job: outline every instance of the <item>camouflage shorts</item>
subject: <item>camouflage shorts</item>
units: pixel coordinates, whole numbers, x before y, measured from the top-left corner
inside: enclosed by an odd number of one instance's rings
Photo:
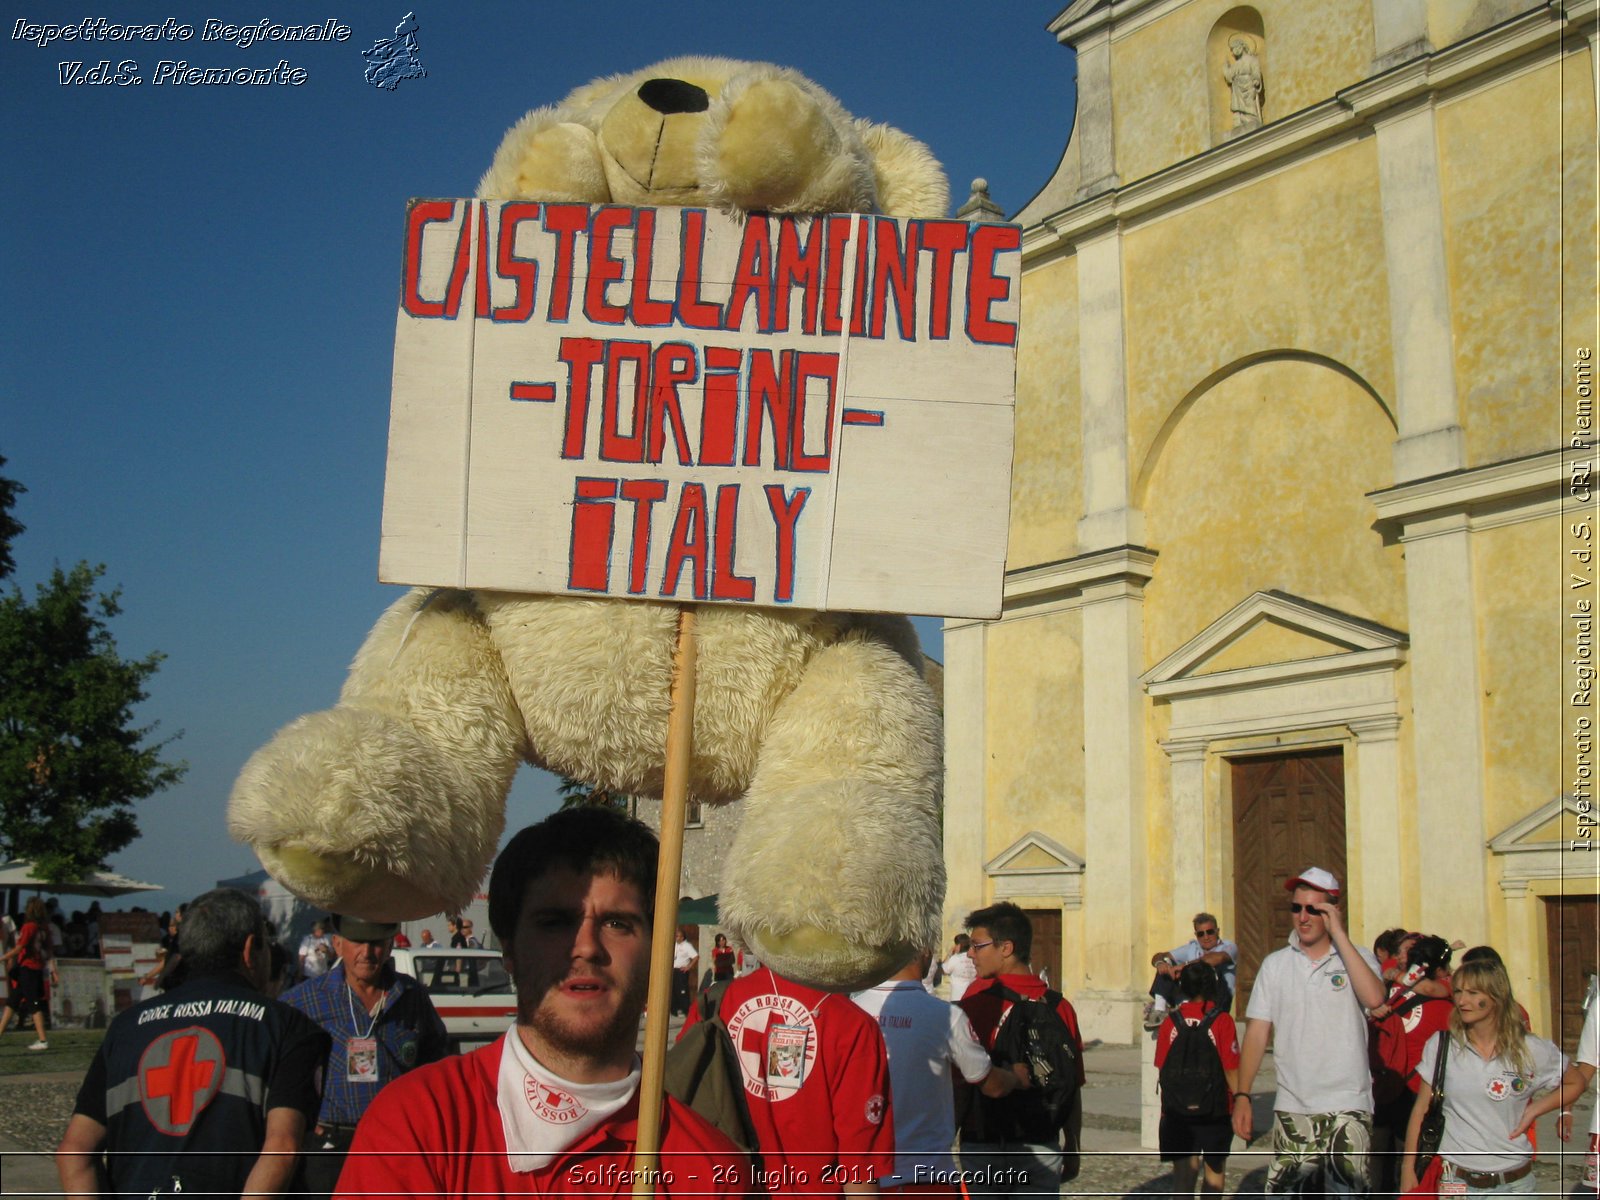
[[[1267,1192],[1279,1194],[1313,1191],[1319,1194],[1344,1194],[1365,1195],[1370,1189],[1369,1163],[1372,1123],[1371,1114],[1359,1111],[1307,1114],[1275,1111],[1272,1142],[1275,1158],[1267,1177]]]

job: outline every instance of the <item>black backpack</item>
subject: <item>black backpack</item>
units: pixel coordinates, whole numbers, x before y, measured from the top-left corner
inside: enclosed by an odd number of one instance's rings
[[[1170,1018],[1176,1028],[1176,1035],[1168,1050],[1159,1074],[1159,1083],[1162,1109],[1167,1113],[1190,1118],[1215,1120],[1228,1114],[1227,1085],[1220,1053],[1208,1034],[1222,1010],[1214,1006],[1197,1025],[1191,1025],[1174,1010]]]
[[[1040,1000],[1030,1000],[997,983],[991,989],[994,995],[1012,1005],[996,1033],[991,1059],[998,1067],[1026,1061],[1031,1075],[1031,1086],[1013,1092],[994,1106],[1005,1115],[1009,1128],[990,1132],[1001,1140],[1055,1145],[1061,1132],[1069,1129],[1075,1111],[1081,1111],[1078,1054],[1068,1026],[1056,1008],[1063,998],[1059,992],[1047,990]]]

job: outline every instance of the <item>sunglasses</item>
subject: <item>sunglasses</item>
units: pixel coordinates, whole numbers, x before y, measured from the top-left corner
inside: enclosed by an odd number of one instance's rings
[[[1197,937],[1208,937],[1217,935],[1218,930],[1214,928],[1208,929],[1196,929],[1195,933]]]
[[[1307,904],[1291,903],[1289,906],[1291,912],[1297,914],[1303,912],[1313,915],[1322,915],[1322,911],[1319,907]]]

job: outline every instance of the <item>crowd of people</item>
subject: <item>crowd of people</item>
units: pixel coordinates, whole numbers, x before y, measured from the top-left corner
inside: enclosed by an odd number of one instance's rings
[[[517,990],[517,1019],[503,1038],[455,1056],[427,991],[391,961],[399,926],[335,916],[311,929],[284,973],[301,979],[273,999],[272,933],[256,900],[225,888],[203,895],[173,920],[161,990],[114,1020],[82,1085],[56,1161],[68,1194],[245,1194],[468,1196],[560,1192],[619,1196],[633,1191],[641,1067],[635,1046],[648,987],[657,842],[647,826],[606,808],[564,810],[515,836],[494,864],[488,917]],[[1195,914],[1193,942],[1156,953],[1147,1020],[1161,1086],[1160,1152],[1176,1194],[1222,1194],[1231,1147],[1256,1135],[1252,1088],[1270,1044],[1276,1073],[1266,1191],[1356,1195],[1513,1193],[1532,1190],[1530,1128],[1542,1113],[1559,1111],[1561,1137],[1600,1057],[1593,1005],[1575,1063],[1531,1031],[1496,953],[1405,930],[1386,931],[1373,951],[1353,943],[1343,923],[1339,880],[1314,867],[1289,882],[1289,943],[1260,962],[1240,1024],[1233,1017],[1238,952],[1211,913]],[[664,1098],[660,1157],[649,1180],[658,1195],[1058,1195],[1078,1174],[1083,1145],[1084,1046],[1074,1005],[1032,967],[1033,929],[1025,911],[1003,901],[971,912],[946,957],[925,948],[884,983],[852,997],[819,991],[745,957],[719,933],[697,990],[698,951],[680,929],[672,965],[698,1003],[684,1005],[683,1044],[718,1049],[741,1086],[709,1106],[698,1096]],[[6,955],[17,963],[45,932],[34,902]],[[450,949],[476,944],[470,921],[450,922]],[[43,961],[27,971],[21,994],[34,993]],[[1600,1133],[1591,1132],[1590,1185]],[[948,979],[952,1002],[934,993]]]

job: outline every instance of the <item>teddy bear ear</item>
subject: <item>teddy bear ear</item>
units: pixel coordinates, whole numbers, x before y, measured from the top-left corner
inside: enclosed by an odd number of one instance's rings
[[[878,207],[883,214],[895,217],[934,219],[946,217],[949,205],[948,181],[942,167],[925,144],[893,127],[857,118],[856,131],[872,160],[878,195]]]
[[[477,186],[477,196],[495,199],[529,199],[554,202],[601,203],[611,199],[596,136],[590,128],[573,120],[565,106],[535,109],[524,116],[503,138],[490,167]]]

